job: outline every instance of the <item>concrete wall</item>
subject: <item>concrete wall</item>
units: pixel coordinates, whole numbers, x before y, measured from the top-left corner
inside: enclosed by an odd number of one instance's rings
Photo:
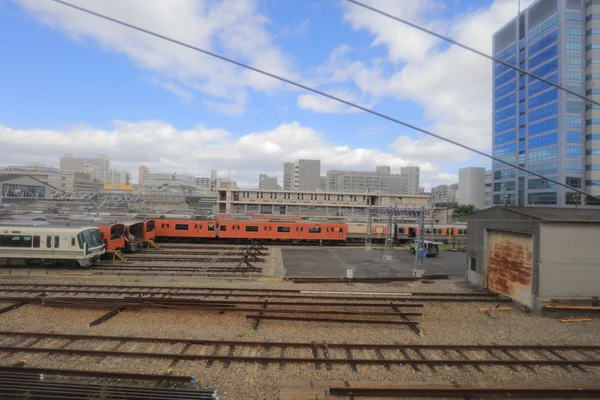
[[[485,168],[469,167],[471,168],[464,168],[459,170],[458,204],[463,205],[473,204],[477,209],[481,209],[485,208]]]
[[[540,274],[539,297],[588,297],[600,295],[600,266],[598,260],[598,248],[600,244],[600,224],[572,223],[543,223],[541,230]]]

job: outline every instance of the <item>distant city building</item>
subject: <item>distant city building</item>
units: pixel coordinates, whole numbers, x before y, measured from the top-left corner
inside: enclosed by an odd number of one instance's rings
[[[264,190],[277,190],[279,187],[277,180],[277,177],[272,176],[274,177],[269,176],[266,174],[260,174],[259,177],[259,186],[258,184],[259,189]]]
[[[110,169],[110,162],[108,159],[107,155],[102,155],[97,158],[89,158],[75,157],[71,154],[66,154],[60,158],[59,167],[60,170],[67,171],[88,172],[91,171],[106,171]]]
[[[485,194],[484,207],[487,208],[492,206],[493,204],[493,200],[492,196],[493,192],[493,172],[490,170],[486,170],[485,177]]]
[[[201,191],[206,192],[211,192],[213,187],[212,180],[211,178],[207,177],[195,177],[195,185],[199,187]]]
[[[326,190],[334,192],[380,193],[399,194],[418,194],[419,190],[419,167],[402,167],[400,174],[391,174],[391,168],[388,166],[377,166],[375,172],[365,171],[331,170],[327,171],[326,182]]]
[[[476,209],[483,209],[485,206],[485,178],[486,172],[485,168],[475,167],[470,167],[466,168],[459,169],[458,196],[458,205],[474,205]]]
[[[321,176],[320,179],[320,189],[318,190],[325,191],[327,190],[327,177],[325,176]]]
[[[283,186],[284,190],[317,190],[321,188],[320,160],[305,160],[301,159],[294,162],[288,162],[284,163],[284,179]]]
[[[211,169],[211,175],[210,180],[211,178],[211,188],[210,186],[211,192],[214,192],[216,189],[218,177],[218,171],[213,169],[212,171]]]
[[[90,171],[86,172],[90,180],[98,182],[102,184],[123,184],[127,185],[131,183],[131,174],[124,171],[108,170],[106,171]]]
[[[143,177],[145,174],[150,172],[149,167],[148,169],[145,165],[141,165],[139,166],[138,179],[138,183],[139,185],[143,185]]]
[[[387,207],[391,206],[404,207],[416,207],[429,206],[429,196],[423,195],[409,195],[362,193],[345,193],[323,192],[318,190],[308,191],[280,190],[266,190],[238,188],[234,181],[219,180],[217,190],[217,212],[227,214],[242,214],[246,215],[261,214],[308,216],[329,216],[365,218],[365,212],[370,207]]]
[[[439,185],[433,188],[431,192],[432,201],[435,203],[456,203],[457,197],[458,184],[454,184],[450,185],[442,184],[444,185]]]

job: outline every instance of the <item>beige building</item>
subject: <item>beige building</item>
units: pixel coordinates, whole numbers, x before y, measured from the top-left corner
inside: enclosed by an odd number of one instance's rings
[[[368,207],[387,207],[391,206],[404,207],[419,207],[424,206],[429,207],[429,196],[421,195],[399,195],[355,193],[339,193],[315,191],[277,190],[244,189],[238,188],[233,184],[224,185],[225,182],[219,182],[217,201],[217,212],[227,214],[240,214],[251,215],[255,214],[278,215],[325,216],[363,217]]]
[[[108,159],[107,155],[102,155],[97,158],[89,158],[75,157],[71,154],[66,154],[60,158],[59,168],[60,170],[71,171],[83,172],[94,171],[106,171],[110,169],[110,162]]]

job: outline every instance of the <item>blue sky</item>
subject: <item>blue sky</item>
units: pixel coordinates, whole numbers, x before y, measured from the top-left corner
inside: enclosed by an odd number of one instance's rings
[[[0,164],[24,164],[35,161],[55,166],[61,153],[70,152],[86,156],[108,153],[114,168],[135,171],[139,162],[149,164],[152,170],[205,174],[212,168],[232,170],[232,177],[244,184],[255,184],[259,172],[281,175],[282,161],[298,158],[322,158],[323,174],[327,168],[374,169],[375,164],[391,164],[396,171],[404,164],[422,165],[423,184],[451,183],[462,165],[489,165],[486,161],[365,113],[351,111],[267,78],[256,79],[254,74],[164,42],[135,33],[46,0],[17,0],[0,4],[0,50],[5,61],[0,63],[0,122]],[[491,104],[489,63],[345,1],[264,0],[220,3],[179,0],[163,4],[130,0],[98,2],[77,0],[72,2],[261,67],[364,104],[403,120],[489,151]],[[484,0],[423,1],[401,0],[397,2],[368,2],[378,7],[489,51],[494,27],[503,25],[516,11],[516,0]]]

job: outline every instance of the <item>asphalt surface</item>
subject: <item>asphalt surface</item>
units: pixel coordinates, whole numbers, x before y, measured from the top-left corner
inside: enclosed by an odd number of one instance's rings
[[[283,262],[286,276],[308,276],[345,277],[347,269],[353,269],[353,277],[405,276],[411,276],[416,257],[407,250],[396,250],[392,252],[392,260],[383,260],[383,250],[375,250],[367,251],[363,249],[282,249]],[[466,259],[466,253],[460,252],[441,251],[438,256],[425,259],[425,268],[426,274],[447,274],[453,277],[464,276],[467,264]]]

